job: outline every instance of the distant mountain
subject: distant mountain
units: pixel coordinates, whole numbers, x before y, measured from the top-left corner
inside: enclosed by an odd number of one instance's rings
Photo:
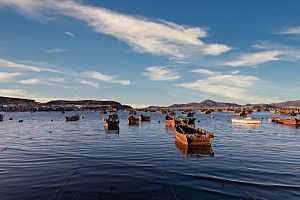
[[[168,107],[171,108],[203,108],[209,108],[226,107],[240,107],[241,105],[234,103],[217,102],[209,99],[208,99],[198,103],[194,102],[185,104],[174,104]]]
[[[31,104],[35,104],[38,103],[34,101],[36,100],[26,99],[18,98],[6,97],[0,96],[0,103],[1,105],[6,104],[29,104],[33,105]]]
[[[43,104],[48,106],[59,105],[81,105],[85,106],[96,105],[105,105],[118,107],[122,107],[122,104],[118,102],[114,101],[107,101],[89,100],[78,100],[74,101],[68,100],[57,100],[53,101],[50,101],[46,103]]]
[[[293,108],[300,108],[300,100],[297,100],[293,101],[288,101],[277,103],[269,104],[276,107],[286,108],[290,108],[288,107]]]
[[[34,101],[36,100],[18,98],[6,97],[0,97],[0,106],[3,110],[3,108],[12,107],[18,107],[18,108],[22,107],[22,110],[26,110],[26,106],[27,107],[31,109],[33,108],[58,107],[74,107],[79,106],[87,108],[91,108],[100,107],[98,108],[107,107],[114,107],[120,109],[131,108],[130,106],[126,105],[122,105],[121,103],[114,101],[108,101],[88,100],[78,100],[74,101],[68,100],[60,100],[50,101],[45,103],[41,103]]]

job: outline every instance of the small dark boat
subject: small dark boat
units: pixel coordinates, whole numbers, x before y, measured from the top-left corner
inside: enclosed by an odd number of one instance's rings
[[[176,118],[175,121],[175,125],[184,124],[188,125],[189,120],[187,120],[189,119],[181,116],[180,116]]]
[[[194,116],[194,112],[182,112],[181,115],[183,117],[193,117]]]
[[[176,131],[176,140],[180,142],[185,145],[193,145],[210,146],[214,137],[213,134],[205,130],[199,128],[195,128],[191,126],[187,125],[176,125],[175,129]]]
[[[300,126],[300,120],[296,118],[286,118],[288,119],[273,117],[275,118],[271,118],[267,120],[270,122],[273,122],[286,125],[295,126]]]
[[[24,120],[19,120],[19,123],[22,123],[23,121]]]
[[[175,118],[168,115],[165,117],[165,120],[166,126],[173,127],[175,126]]]
[[[77,113],[76,115],[70,116],[66,116],[66,121],[77,121],[81,118],[80,117]]]
[[[143,121],[151,121],[151,117],[149,114],[149,116],[141,114],[140,116],[140,120]]]
[[[209,156],[213,157],[214,155],[214,153],[211,146],[207,146],[187,145],[182,144],[181,142],[175,141],[175,145],[176,147],[183,156],[188,157],[196,157]]]
[[[128,119],[128,125],[139,125],[140,119],[138,117],[134,117],[132,114]]]
[[[4,115],[2,114],[0,114],[0,121],[3,121]]]
[[[110,116],[106,119],[104,119],[104,128],[108,130],[119,130],[119,119],[117,114],[111,114],[113,115],[108,115]]]
[[[62,114],[65,114],[65,111],[61,111]]]
[[[169,114],[173,116],[177,115],[176,114],[176,112],[175,111],[171,111]]]

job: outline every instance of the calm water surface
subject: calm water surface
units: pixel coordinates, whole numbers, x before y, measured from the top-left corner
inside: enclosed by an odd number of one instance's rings
[[[57,112],[38,112],[34,113],[7,113],[4,122],[0,122],[0,200],[54,200],[135,199],[213,199],[285,199],[300,199],[300,129],[276,124],[272,124],[265,121],[259,126],[240,126],[232,125],[230,121],[235,115],[224,113],[213,113],[214,119],[207,115],[196,114],[197,120],[197,125],[207,130],[214,132],[215,136],[212,148],[200,149],[189,149],[175,143],[175,135],[173,130],[165,127],[164,116],[158,113],[151,113],[153,120],[149,122],[145,122],[136,127],[127,125],[128,113],[118,112],[121,119],[119,134],[103,131],[102,117],[96,112],[76,112],[85,117],[76,122],[65,122],[65,115],[75,114],[71,111],[64,114]],[[254,113],[254,117],[270,117],[269,113]],[[18,123],[18,119],[23,119],[24,123]],[[14,121],[8,121],[9,117],[13,117]]]

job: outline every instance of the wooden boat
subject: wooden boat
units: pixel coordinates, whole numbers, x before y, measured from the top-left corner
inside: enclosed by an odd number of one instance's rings
[[[191,126],[187,125],[176,125],[175,129],[176,131],[176,139],[179,143],[180,142],[185,145],[191,145],[210,146],[214,137],[213,134],[205,130],[199,128],[195,128]]]
[[[76,115],[72,116],[66,116],[66,121],[78,121],[80,117],[77,113]]]
[[[187,120],[189,119],[181,116],[180,116],[176,118],[175,121],[175,125],[184,124],[188,125],[189,120]]]
[[[149,116],[141,114],[140,116],[140,120],[143,121],[151,121],[151,117],[149,114]]]
[[[194,124],[196,119],[196,118],[189,117],[187,118],[188,120],[188,124]]]
[[[260,124],[261,122],[261,120],[260,119],[256,119],[251,117],[244,118],[238,117],[237,118],[233,118],[232,121],[232,123],[247,124]]]
[[[139,125],[140,119],[136,117],[135,118],[132,114],[128,119],[128,125]]]
[[[176,112],[174,111],[172,111],[168,113],[171,115],[174,116],[176,115]]]
[[[188,157],[195,157],[210,156],[214,157],[214,153],[211,147],[211,146],[192,145],[185,145],[180,142],[176,141],[175,140],[175,145],[176,147],[183,156]]]
[[[275,117],[273,118],[268,119],[269,122],[273,122],[281,124],[295,126],[299,126],[300,124],[300,120],[296,118],[286,118],[288,119],[278,118]]]
[[[173,127],[175,127],[175,118],[168,115],[165,117],[166,126]]]
[[[201,110],[200,113],[206,115],[206,114],[210,114],[211,112],[211,110],[203,109],[205,110]]]
[[[0,121],[3,121],[4,115],[2,114],[0,114]]]
[[[111,114],[113,115],[108,115],[110,116],[106,119],[104,119],[104,128],[108,130],[119,130],[119,119],[117,114]]]
[[[194,116],[194,112],[182,112],[181,115],[183,117],[193,117]]]

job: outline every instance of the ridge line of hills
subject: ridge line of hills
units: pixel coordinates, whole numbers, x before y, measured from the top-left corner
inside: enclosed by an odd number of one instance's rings
[[[121,108],[122,107],[131,108],[130,106],[124,105],[116,101],[91,100],[57,100],[51,101],[44,103],[37,102],[31,99],[18,98],[6,97],[0,96],[0,105],[4,105],[9,104],[14,105],[35,106],[47,106],[60,105],[62,106],[70,104],[77,105],[82,105],[86,106],[93,105],[104,105],[113,106]],[[162,108],[176,109],[185,108],[206,108],[229,107],[248,107],[253,106],[251,107],[272,108],[300,108],[300,100],[288,101],[276,103],[264,104],[248,104],[242,105],[234,103],[220,102],[215,101],[208,99],[201,102],[194,102],[182,104],[175,104],[168,106]],[[147,108],[161,108],[163,107],[157,106],[151,106]]]

